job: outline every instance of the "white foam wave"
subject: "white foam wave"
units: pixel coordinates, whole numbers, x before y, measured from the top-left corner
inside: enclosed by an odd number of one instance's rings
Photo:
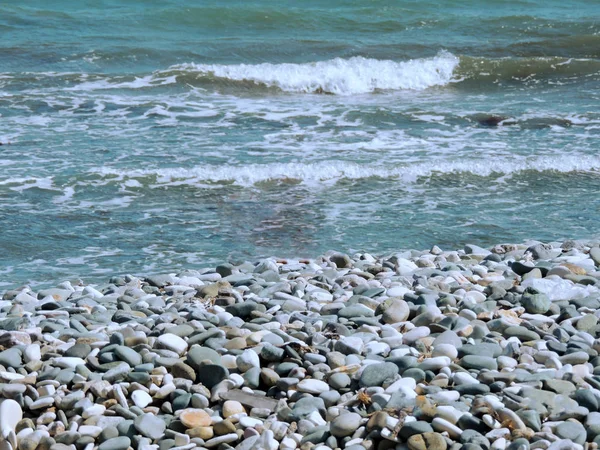
[[[280,64],[265,63],[253,65],[244,64],[234,65],[202,64],[188,64],[172,66],[170,70],[180,70],[218,77],[236,81],[250,81],[270,87],[276,87],[284,91],[306,93],[323,92],[341,95],[369,93],[378,90],[421,90],[434,86],[446,85],[451,81],[454,69],[459,65],[459,58],[448,52],[441,52],[436,57],[399,62],[388,60],[379,60],[361,57],[353,57],[348,59],[336,58],[331,60],[301,64],[286,63]]]
[[[343,179],[355,180],[369,178],[398,179],[409,183],[421,178],[447,174],[468,174],[484,177],[496,175],[505,176],[530,171],[544,172],[551,171],[563,173],[600,171],[600,157],[579,155],[557,157],[557,156],[526,159],[513,158],[493,161],[487,160],[466,160],[429,163],[417,163],[406,165],[390,166],[349,163],[338,161],[327,161],[319,163],[296,163],[254,164],[243,166],[198,166],[190,168],[141,169],[128,171],[104,167],[91,170],[91,172],[106,177],[113,178],[117,181],[154,177],[153,183],[160,185],[180,185],[184,184],[207,185],[218,183],[229,183],[244,186],[251,186],[259,183],[273,181],[297,181],[308,185],[331,184]]]

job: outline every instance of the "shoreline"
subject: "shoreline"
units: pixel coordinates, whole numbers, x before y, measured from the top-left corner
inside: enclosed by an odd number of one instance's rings
[[[53,288],[33,290],[27,287],[3,291],[0,312],[0,388],[4,446],[43,450],[127,450],[230,448],[387,450],[392,449],[584,449],[600,443],[600,283],[600,248],[596,242],[575,241],[547,244],[502,244],[486,249],[470,244],[459,250],[404,251],[377,258],[367,253],[348,255],[331,251],[313,260],[269,260],[145,277],[115,276],[106,284],[74,286],[64,281]]]

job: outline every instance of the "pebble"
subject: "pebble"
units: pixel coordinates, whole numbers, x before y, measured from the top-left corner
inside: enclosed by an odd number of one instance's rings
[[[362,419],[360,415],[356,413],[345,413],[340,415],[333,420],[330,425],[330,431],[333,436],[338,437],[344,437],[352,435],[359,427]]]

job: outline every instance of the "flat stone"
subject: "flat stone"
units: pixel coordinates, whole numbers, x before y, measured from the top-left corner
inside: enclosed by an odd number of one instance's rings
[[[160,418],[151,413],[147,413],[139,416],[134,420],[134,425],[137,431],[143,435],[154,440],[158,439],[163,436],[166,428],[165,422]]]
[[[161,347],[172,351],[180,355],[181,355],[187,350],[188,346],[186,341],[180,337],[174,334],[168,333],[160,335],[157,339],[157,341]]]
[[[149,394],[142,390],[136,390],[131,393],[131,398],[134,404],[142,409],[151,404],[153,400],[151,396]]]
[[[207,364],[202,366],[197,370],[196,377],[196,382],[201,383],[209,389],[210,389],[220,382],[225,379],[229,376],[229,372],[226,368],[221,365],[211,364]]]
[[[277,400],[255,394],[248,393],[240,390],[231,390],[221,394],[221,398],[227,400],[235,400],[250,408],[255,408],[264,409],[270,411],[274,411],[277,406],[278,402]]]
[[[587,433],[585,427],[581,423],[573,421],[566,421],[561,423],[557,426],[555,431],[556,435],[564,439],[569,439],[578,444],[583,445],[586,441]]]
[[[468,369],[472,369],[481,370],[481,369],[496,370],[498,369],[497,360],[491,357],[471,355],[468,355],[463,357],[460,361],[461,366]]]
[[[298,383],[296,387],[298,391],[313,394],[318,394],[329,391],[330,389],[329,385],[326,382],[315,379],[303,379]]]
[[[131,446],[131,441],[129,437],[125,436],[121,436],[119,437],[115,437],[107,440],[102,443],[98,446],[98,450],[126,450]]]
[[[114,350],[115,355],[121,360],[127,363],[132,367],[138,365],[142,363],[142,356],[134,350],[130,348],[123,346],[117,346]]]

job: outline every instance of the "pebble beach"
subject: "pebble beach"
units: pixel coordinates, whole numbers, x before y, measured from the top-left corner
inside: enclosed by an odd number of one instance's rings
[[[329,252],[315,259],[295,260],[270,259],[146,277],[116,276],[100,286],[65,282],[37,291],[27,286],[3,292],[0,307],[0,425],[2,450],[185,450],[200,449],[333,450],[544,450],[597,449],[600,438],[599,278],[600,248],[597,242],[569,241],[548,243],[502,244],[488,249],[469,244],[458,250],[403,251],[380,256]]]

